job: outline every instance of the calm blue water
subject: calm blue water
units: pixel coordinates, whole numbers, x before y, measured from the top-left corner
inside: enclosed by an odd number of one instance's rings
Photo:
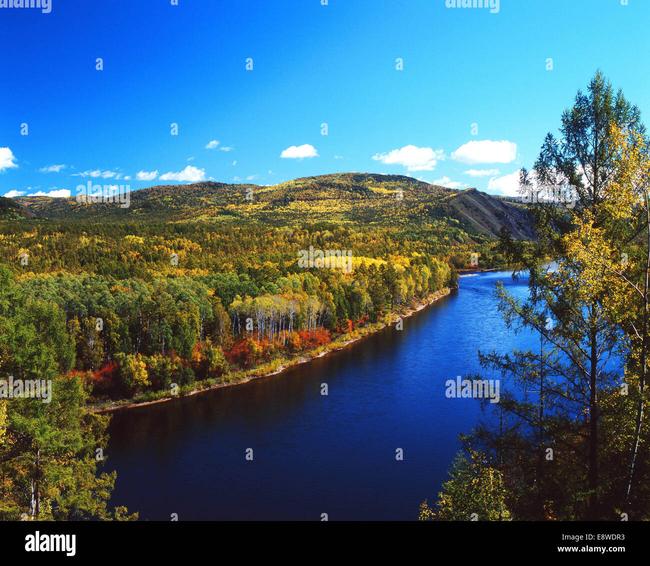
[[[108,468],[119,472],[112,504],[126,505],[143,519],[169,520],[173,512],[182,520],[320,520],[321,513],[328,513],[330,520],[416,520],[420,501],[435,498],[458,446],[458,433],[469,432],[479,420],[486,417],[477,400],[445,398],[445,380],[479,371],[477,350],[506,352],[516,348],[536,347],[532,336],[507,332],[495,305],[494,283],[501,279],[516,296],[525,296],[527,280],[512,281],[509,273],[490,273],[462,278],[460,291],[406,321],[402,332],[390,328],[347,349],[273,377],[240,386],[166,404],[116,414],[111,425]],[[404,449],[404,461],[395,461],[395,449]],[[245,449],[253,448],[254,461],[245,461]],[[329,396],[320,395],[321,383],[328,383]]]

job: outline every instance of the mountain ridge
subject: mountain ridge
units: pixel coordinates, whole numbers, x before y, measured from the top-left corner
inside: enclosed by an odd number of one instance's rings
[[[210,181],[181,185],[156,185],[130,192],[130,206],[124,209],[113,203],[79,203],[74,196],[63,200],[46,197],[21,197],[12,200],[29,216],[45,219],[62,220],[82,219],[99,221],[104,218],[143,220],[150,217],[171,221],[211,220],[216,221],[257,220],[276,225],[301,221],[316,222],[327,218],[345,223],[420,225],[443,220],[459,225],[469,233],[495,238],[505,229],[516,239],[533,239],[534,235],[529,214],[524,207],[472,188],[458,191],[402,175],[348,172],[298,178],[273,185],[259,185],[251,183],[233,184]]]

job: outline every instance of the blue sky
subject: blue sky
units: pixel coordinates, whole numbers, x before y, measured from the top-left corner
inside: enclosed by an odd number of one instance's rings
[[[329,0],[324,7],[319,0],[179,0],[176,7],[171,0],[52,0],[50,14],[37,9],[1,7],[11,0],[0,0],[0,76],[0,195],[38,194],[73,195],[80,182],[129,184],[132,189],[204,179],[272,184],[302,176],[351,171],[403,174],[457,188],[472,186],[497,194],[511,193],[518,169],[533,163],[545,134],[558,128],[561,113],[599,68],[641,108],[644,117],[650,114],[650,33],[650,0],[499,0],[498,9],[446,7],[451,0]],[[103,58],[103,70],[97,70],[97,58]],[[253,70],[247,70],[247,58],[252,58]],[[178,124],[178,135],[172,135],[172,124]]]

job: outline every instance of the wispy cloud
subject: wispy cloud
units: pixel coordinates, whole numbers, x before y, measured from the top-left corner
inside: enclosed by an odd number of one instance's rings
[[[78,176],[84,178],[90,177],[91,178],[115,179],[119,180],[123,178],[123,174],[119,172],[110,170],[104,170],[96,169],[94,170],[89,170],[73,174],[73,176]]]
[[[234,148],[230,146],[222,146],[220,141],[218,140],[212,140],[206,144],[205,149],[212,150],[219,149],[219,151],[226,152],[230,152],[234,150]]]
[[[309,144],[304,144],[299,146],[291,146],[282,151],[280,157],[286,159],[295,159],[314,158],[319,156],[317,149],[313,145]]]
[[[55,165],[51,165],[43,167],[39,169],[39,172],[44,173],[58,173],[60,172],[67,167],[65,164],[53,164]]]
[[[160,180],[165,181],[195,182],[198,182],[206,180],[206,174],[204,169],[200,169],[196,167],[188,165],[182,171],[176,172],[169,172],[160,176]]]
[[[408,145],[401,148],[392,150],[388,152],[375,154],[372,159],[388,165],[400,165],[404,167],[409,171],[430,171],[434,170],[438,162],[445,159],[445,154],[443,150],[426,147],[418,147],[414,145]]]
[[[485,140],[481,141],[471,141],[466,143],[453,152],[451,156],[455,160],[463,163],[470,164],[512,163],[516,158],[517,154],[517,145],[509,141],[500,141]]]
[[[15,161],[15,157],[12,151],[9,147],[0,147],[0,172],[4,171],[4,170],[19,167]]]

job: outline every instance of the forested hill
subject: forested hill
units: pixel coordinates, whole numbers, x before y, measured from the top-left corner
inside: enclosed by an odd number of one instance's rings
[[[18,220],[24,218],[29,218],[35,215],[28,209],[12,199],[0,197],[0,220]]]
[[[496,237],[504,227],[517,239],[533,238],[530,219],[523,207],[472,189],[457,191],[419,181],[406,176],[347,173],[302,178],[272,186],[207,182],[188,185],[159,186],[132,192],[130,206],[122,209],[114,203],[90,204],[77,202],[75,195],[69,199],[53,199],[45,197],[25,197],[16,200],[24,210],[23,214],[59,220],[108,218],[172,220],[214,220],[227,223],[236,223],[248,220],[258,220],[277,226],[297,223],[330,221],[351,224],[407,226],[418,227],[434,222],[447,222],[450,227],[481,236]]]
[[[179,384],[182,394],[270,372],[305,355],[316,355],[376,329],[457,286],[457,269],[497,267],[508,262],[495,237],[506,227],[516,239],[531,236],[525,209],[475,190],[455,191],[406,177],[359,174],[343,174],[299,179],[273,186],[207,183],[179,186],[159,186],[128,193],[129,202],[93,203],[38,197],[0,200],[0,375],[79,378],[95,401],[110,403],[120,399],[149,400],[168,396],[172,384]]]

